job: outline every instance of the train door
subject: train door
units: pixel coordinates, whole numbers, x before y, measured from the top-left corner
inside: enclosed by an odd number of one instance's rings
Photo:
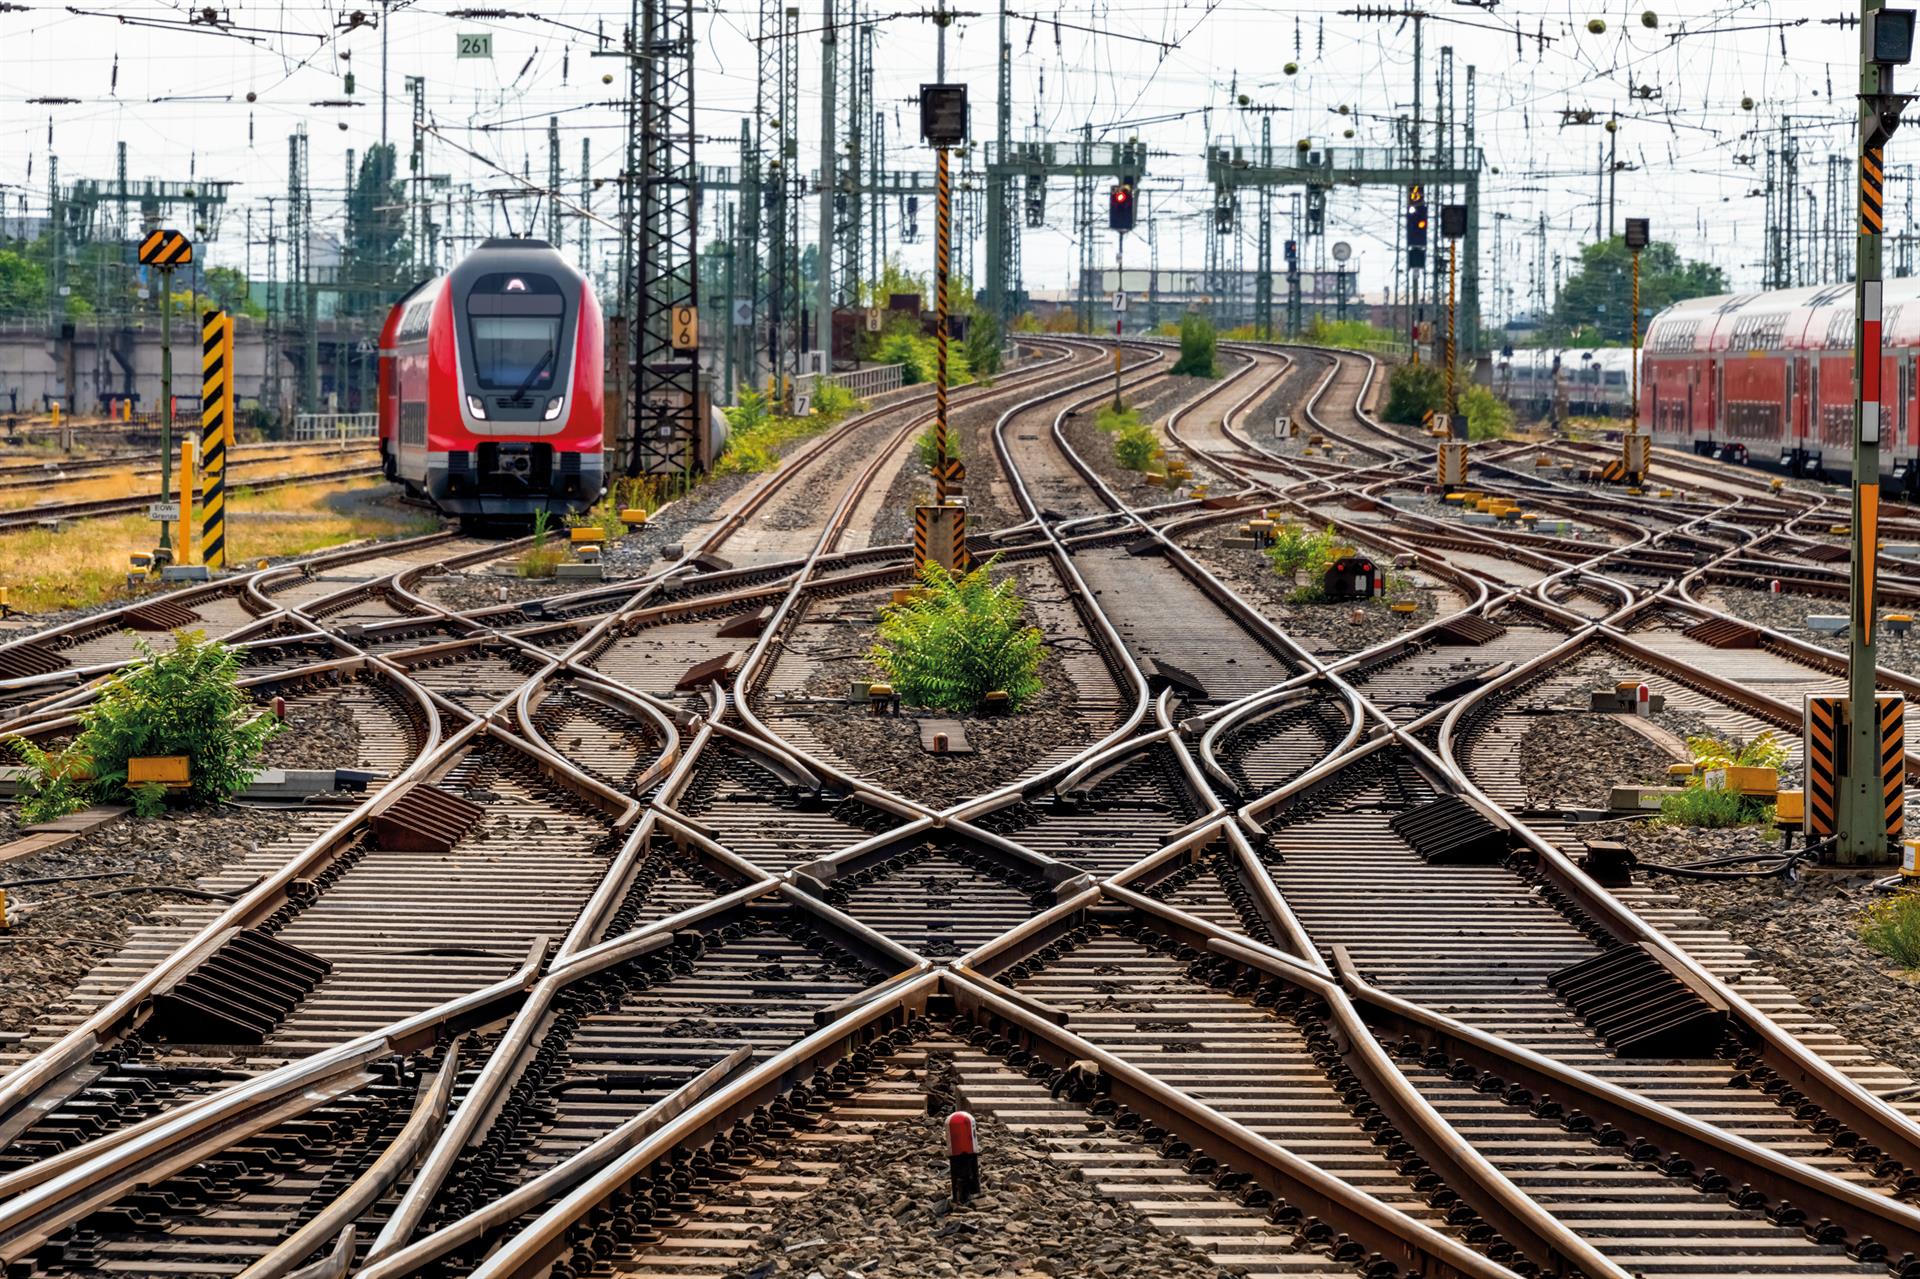
[[[1786,375],[1785,410],[1781,441],[1782,461],[1786,460],[1785,456],[1792,447],[1799,421],[1799,406],[1798,391],[1803,362],[1789,356],[1786,361]]]
[[[1713,360],[1710,414],[1713,425],[1712,438],[1716,441],[1724,438],[1726,429],[1725,396],[1725,357],[1717,357]]]
[[[1892,468],[1896,481],[1911,486],[1915,480],[1914,470],[1915,460],[1914,442],[1910,433],[1911,408],[1914,391],[1915,369],[1912,355],[1895,356],[1897,369],[1897,395],[1895,447]]]
[[[1811,455],[1819,455],[1823,449],[1823,427],[1821,394],[1820,389],[1822,360],[1815,358],[1810,362],[1810,374],[1808,384],[1808,429],[1801,446]]]

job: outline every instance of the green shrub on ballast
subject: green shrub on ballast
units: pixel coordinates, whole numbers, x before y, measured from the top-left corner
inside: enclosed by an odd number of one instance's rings
[[[1404,364],[1394,368],[1389,376],[1387,401],[1382,414],[1388,422],[1418,426],[1429,409],[1438,414],[1444,408],[1445,390],[1444,368],[1430,363]]]
[[[1692,784],[1679,793],[1662,797],[1661,820],[1667,824],[1709,829],[1721,829],[1754,824],[1767,820],[1771,806],[1765,800],[1725,790],[1712,790]]]
[[[1459,410],[1468,418],[1468,438],[1472,441],[1487,441],[1505,439],[1515,422],[1512,408],[1487,388],[1476,385],[1469,385],[1458,389]]]
[[[1045,648],[1042,633],[1025,621],[1025,605],[1010,574],[995,581],[991,571],[998,560],[992,560],[957,578],[931,561],[921,567],[920,588],[908,602],[881,609],[878,640],[868,657],[907,704],[965,713],[977,711],[988,691],[1004,690],[1017,710],[1041,690],[1038,668]]]
[[[151,816],[161,809],[167,792],[160,785],[127,786],[128,760],[142,757],[187,755],[190,769],[189,797],[200,802],[219,802],[242,790],[255,775],[265,743],[283,727],[273,716],[258,712],[239,683],[236,651],[195,631],[179,631],[172,650],[160,651],[144,640],[136,641],[137,660],[104,683],[94,701],[78,713],[79,732],[65,748],[48,751],[20,737],[10,741],[27,766],[20,813],[28,823],[46,821],[97,803],[132,803],[138,816]]]
[[[1211,378],[1218,376],[1216,361],[1217,337],[1215,327],[1207,317],[1193,311],[1184,316],[1180,323],[1180,355],[1170,371],[1175,375],[1187,375]]]
[[[1342,546],[1336,529],[1331,525],[1319,532],[1291,522],[1278,526],[1265,552],[1277,575],[1290,579],[1304,572],[1306,581],[1288,598],[1294,603],[1316,602],[1324,598],[1324,577],[1335,561]]]
[[[1771,731],[1764,731],[1745,742],[1702,734],[1687,737],[1687,746],[1697,768],[1680,793],[1662,798],[1661,821],[1669,824],[1712,829],[1720,829],[1771,821],[1772,805],[1763,798],[1704,787],[1704,770],[1733,766],[1779,769],[1788,762],[1789,750]]]
[[[1863,942],[1872,949],[1892,959],[1904,969],[1920,968],[1920,895],[1901,893],[1871,904],[1858,922],[1858,932]]]

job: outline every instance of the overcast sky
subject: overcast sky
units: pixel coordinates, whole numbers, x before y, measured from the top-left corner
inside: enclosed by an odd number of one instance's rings
[[[1538,253],[1537,217],[1548,216],[1548,254],[1572,256],[1593,236],[1600,121],[1620,114],[1618,213],[1652,215],[1656,234],[1724,267],[1736,285],[1758,286],[1765,151],[1783,114],[1795,117],[1803,151],[1800,204],[1827,198],[1826,152],[1849,147],[1858,34],[1822,21],[1846,6],[1826,0],[1665,0],[1624,6],[1533,0],[1413,0],[1426,13],[1427,109],[1441,45],[1455,48],[1460,107],[1466,107],[1465,66],[1477,66],[1477,135],[1490,167],[1482,188],[1489,312],[1500,313],[1493,292],[1495,216],[1501,216],[1502,276],[1517,309],[1526,309]],[[286,190],[287,133],[308,123],[319,221],[335,223],[346,154],[381,138],[381,32],[343,29],[357,0],[328,9],[303,0],[221,9],[230,30],[185,26],[190,7],[145,0],[112,0],[79,12],[42,1],[0,16],[8,56],[0,64],[0,185],[7,214],[45,210],[48,150],[59,156],[61,176],[111,177],[116,142],[129,144],[131,177],[227,179],[240,184],[212,260],[236,263],[245,255],[245,209]],[[1385,145],[1412,102],[1413,24],[1340,15],[1354,4],[1265,3],[1255,0],[1076,4],[1043,14],[1013,0],[1015,135],[1066,139],[1086,121],[1108,140],[1138,135],[1154,152],[1145,186],[1162,267],[1200,267],[1210,200],[1202,157],[1209,137],[1257,141],[1259,120],[1235,109],[1236,92],[1276,109],[1274,139]],[[537,18],[451,19],[457,0],[419,0],[390,14],[390,131],[405,164],[410,113],[402,78],[425,76],[428,116],[453,141],[544,184],[548,116],[558,115],[569,194],[577,184],[581,138],[590,139],[596,176],[617,174],[622,130],[619,61],[591,56],[600,29],[616,44],[629,7],[588,0],[547,0]],[[708,163],[735,163],[740,114],[753,111],[757,4],[697,3],[699,122]],[[935,29],[907,4],[861,0],[877,23],[876,96],[886,105],[890,163],[932,166],[916,138],[915,87],[933,76]],[[1386,191],[1338,190],[1331,196],[1329,238],[1351,241],[1368,291],[1386,285],[1398,202]],[[993,134],[995,10],[971,9],[948,30],[948,77],[972,85],[975,137]],[[1024,232],[1028,287],[1069,288],[1073,263],[1070,185],[1055,183],[1044,228]],[[819,137],[818,34],[802,36],[802,164],[811,169]],[[428,168],[484,189],[508,184],[495,170],[432,140]],[[1896,177],[1920,154],[1920,125],[1888,147],[1889,168]],[[456,58],[457,32],[491,32],[491,60]],[[1906,227],[1910,182],[1889,190],[1889,232]],[[1850,235],[1851,170],[1840,171],[1841,236]],[[902,250],[910,267],[931,259],[930,223],[920,244]],[[347,71],[357,79],[353,107],[313,106],[344,96]],[[1593,110],[1594,125],[1562,127],[1567,109]],[[821,5],[802,3],[801,27],[820,26]],[[52,107],[29,100],[52,95],[81,101]],[[1850,263],[1852,241],[1834,237],[1833,249]],[[610,184],[595,209],[613,214]]]

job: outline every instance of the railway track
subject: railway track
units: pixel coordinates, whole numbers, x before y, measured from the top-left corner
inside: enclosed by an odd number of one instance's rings
[[[139,496],[48,502],[0,514],[0,532],[57,524],[71,520],[144,512],[153,503],[150,496]],[[361,459],[322,474],[294,474],[245,478],[240,481],[245,487],[258,491],[376,476],[382,473],[379,462]]]
[[[977,518],[973,546],[1019,574],[1050,637],[1073,722],[1043,748],[1006,760],[990,745],[959,784],[916,773],[833,716],[846,642],[910,575],[904,548],[873,534],[928,415],[920,392],[851,418],[717,510],[705,532],[642,577],[522,603],[448,608],[428,583],[502,548],[440,535],[248,575],[0,646],[0,693],[12,731],[53,734],[131,649],[123,626],[201,625],[245,644],[253,694],[354,717],[373,787],[352,809],[316,809],[208,882],[218,892],[140,928],[28,1042],[0,1083],[0,1255],[17,1274],[727,1275],[784,1206],[819,1193],[867,1144],[961,1100],[1220,1263],[1270,1275],[1920,1275],[1920,1139],[1899,1073],[1837,1036],[1731,939],[1647,883],[1603,888],[1580,868],[1581,825],[1530,805],[1516,746],[1543,717],[1569,713],[1598,670],[1630,670],[1726,731],[1749,732],[1832,676],[1816,650],[1769,632],[1761,687],[1739,687],[1730,655],[1688,632],[1719,617],[1689,586],[1775,570],[1830,583],[1810,530],[1821,499],[1731,484],[1623,512],[1512,446],[1481,450],[1483,484],[1575,526],[1563,534],[1463,527],[1424,496],[1425,450],[1366,413],[1372,360],[1345,353],[1236,344],[1217,383],[1175,387],[1151,343],[1123,349],[1128,396],[1166,401],[1169,446],[1188,455],[1209,496],[1124,496],[1080,423],[1113,393],[1106,347],[1042,338],[1022,369],[957,397]],[[1432,613],[1381,639],[1304,634],[1282,603],[1235,590],[1208,538],[1260,510],[1333,525],[1431,593]],[[1282,412],[1329,443],[1309,454],[1265,425]],[[1649,1038],[1631,1015],[1650,999],[1681,1012]]]

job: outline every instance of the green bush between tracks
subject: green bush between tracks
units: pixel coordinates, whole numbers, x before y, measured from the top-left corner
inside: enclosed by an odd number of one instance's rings
[[[140,639],[137,660],[107,681],[94,701],[78,714],[79,732],[65,748],[48,751],[20,737],[9,740],[27,766],[20,812],[27,823],[45,821],[96,803],[131,803],[139,816],[150,816],[162,808],[167,792],[158,785],[127,786],[128,760],[141,757],[187,756],[190,770],[189,798],[202,803],[219,802],[242,790],[255,775],[264,746],[283,726],[271,716],[258,711],[238,683],[238,658],[233,649],[194,630],[174,634],[174,648],[163,651]]]

